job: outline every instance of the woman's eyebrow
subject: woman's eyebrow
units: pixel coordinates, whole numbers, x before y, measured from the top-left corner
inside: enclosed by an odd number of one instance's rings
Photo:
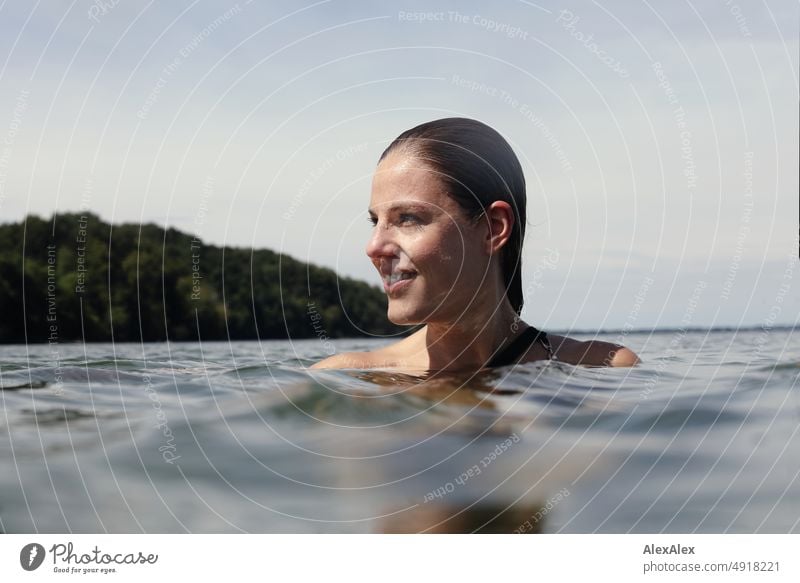
[[[429,210],[429,205],[422,204],[409,202],[410,203],[396,203],[388,208],[388,212],[394,212],[400,210],[411,210],[422,211],[424,212]],[[376,214],[374,210],[371,208],[367,211],[372,217]]]

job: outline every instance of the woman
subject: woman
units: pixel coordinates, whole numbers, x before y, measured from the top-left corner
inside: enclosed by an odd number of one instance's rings
[[[603,366],[631,366],[639,361],[635,353],[620,345],[598,341],[583,341],[541,332],[519,320],[523,304],[521,254],[526,222],[526,195],[524,175],[515,153],[500,134],[481,122],[464,118],[446,118],[418,125],[397,137],[381,155],[373,180],[369,216],[374,229],[365,251],[382,277],[388,300],[388,318],[399,325],[425,324],[419,330],[400,341],[371,352],[337,354],[318,363],[312,368],[384,368],[435,371],[465,371],[549,359],[575,364]]]

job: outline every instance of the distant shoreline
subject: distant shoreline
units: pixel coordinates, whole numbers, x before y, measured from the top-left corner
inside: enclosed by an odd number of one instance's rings
[[[130,342],[175,340],[316,338],[324,344],[333,338],[397,334],[402,331],[386,319],[387,299],[381,288],[269,249],[233,248],[206,244],[197,236],[153,224],[107,223],[88,211],[80,214],[58,214],[46,219],[30,214],[22,223],[0,224],[0,305],[5,309],[0,317],[0,344],[46,343],[53,345],[75,342]]]
[[[599,334],[610,335],[614,334],[635,335],[677,333],[728,332],[746,332],[764,330],[763,325],[756,326],[751,325],[740,327],[720,327],[706,328],[702,327],[682,328],[662,328],[629,330],[617,329],[592,330],[588,329],[548,329],[548,332],[560,335],[592,335]],[[175,344],[194,344],[200,342],[208,343],[217,342],[251,342],[255,341],[274,342],[295,342],[315,340],[311,337],[283,338],[265,338],[238,338],[234,339],[220,338],[192,340],[183,339],[177,340],[170,339],[137,341],[129,340],[115,342],[109,341],[73,340],[58,342],[62,345],[91,344],[162,344],[167,342]],[[351,337],[338,337],[330,340],[335,341],[358,341],[381,340],[393,338],[388,336],[383,338],[375,337],[355,336]],[[31,342],[25,343],[0,341],[0,346],[10,346],[14,345],[27,346],[48,345],[48,342]],[[772,331],[790,331],[800,328],[800,325],[778,325],[768,327]]]

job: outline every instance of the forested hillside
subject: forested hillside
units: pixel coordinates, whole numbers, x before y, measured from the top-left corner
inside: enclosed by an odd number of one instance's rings
[[[92,214],[64,214],[48,220],[33,216],[20,223],[0,225],[0,342],[91,341],[142,341],[172,340],[337,337],[390,334],[399,331],[386,319],[386,298],[379,288],[352,279],[339,277],[333,270],[312,266],[269,250],[209,246],[189,234],[151,224],[109,224]]]

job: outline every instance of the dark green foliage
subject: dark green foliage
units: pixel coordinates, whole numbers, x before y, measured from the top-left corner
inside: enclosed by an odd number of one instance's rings
[[[332,270],[309,265],[271,251],[207,246],[189,234],[151,224],[109,225],[93,214],[63,214],[46,221],[33,215],[21,223],[0,225],[0,342],[87,341],[133,341],[249,339],[324,338],[396,334],[399,330],[386,319],[386,296],[377,288],[349,278],[338,277]]]

